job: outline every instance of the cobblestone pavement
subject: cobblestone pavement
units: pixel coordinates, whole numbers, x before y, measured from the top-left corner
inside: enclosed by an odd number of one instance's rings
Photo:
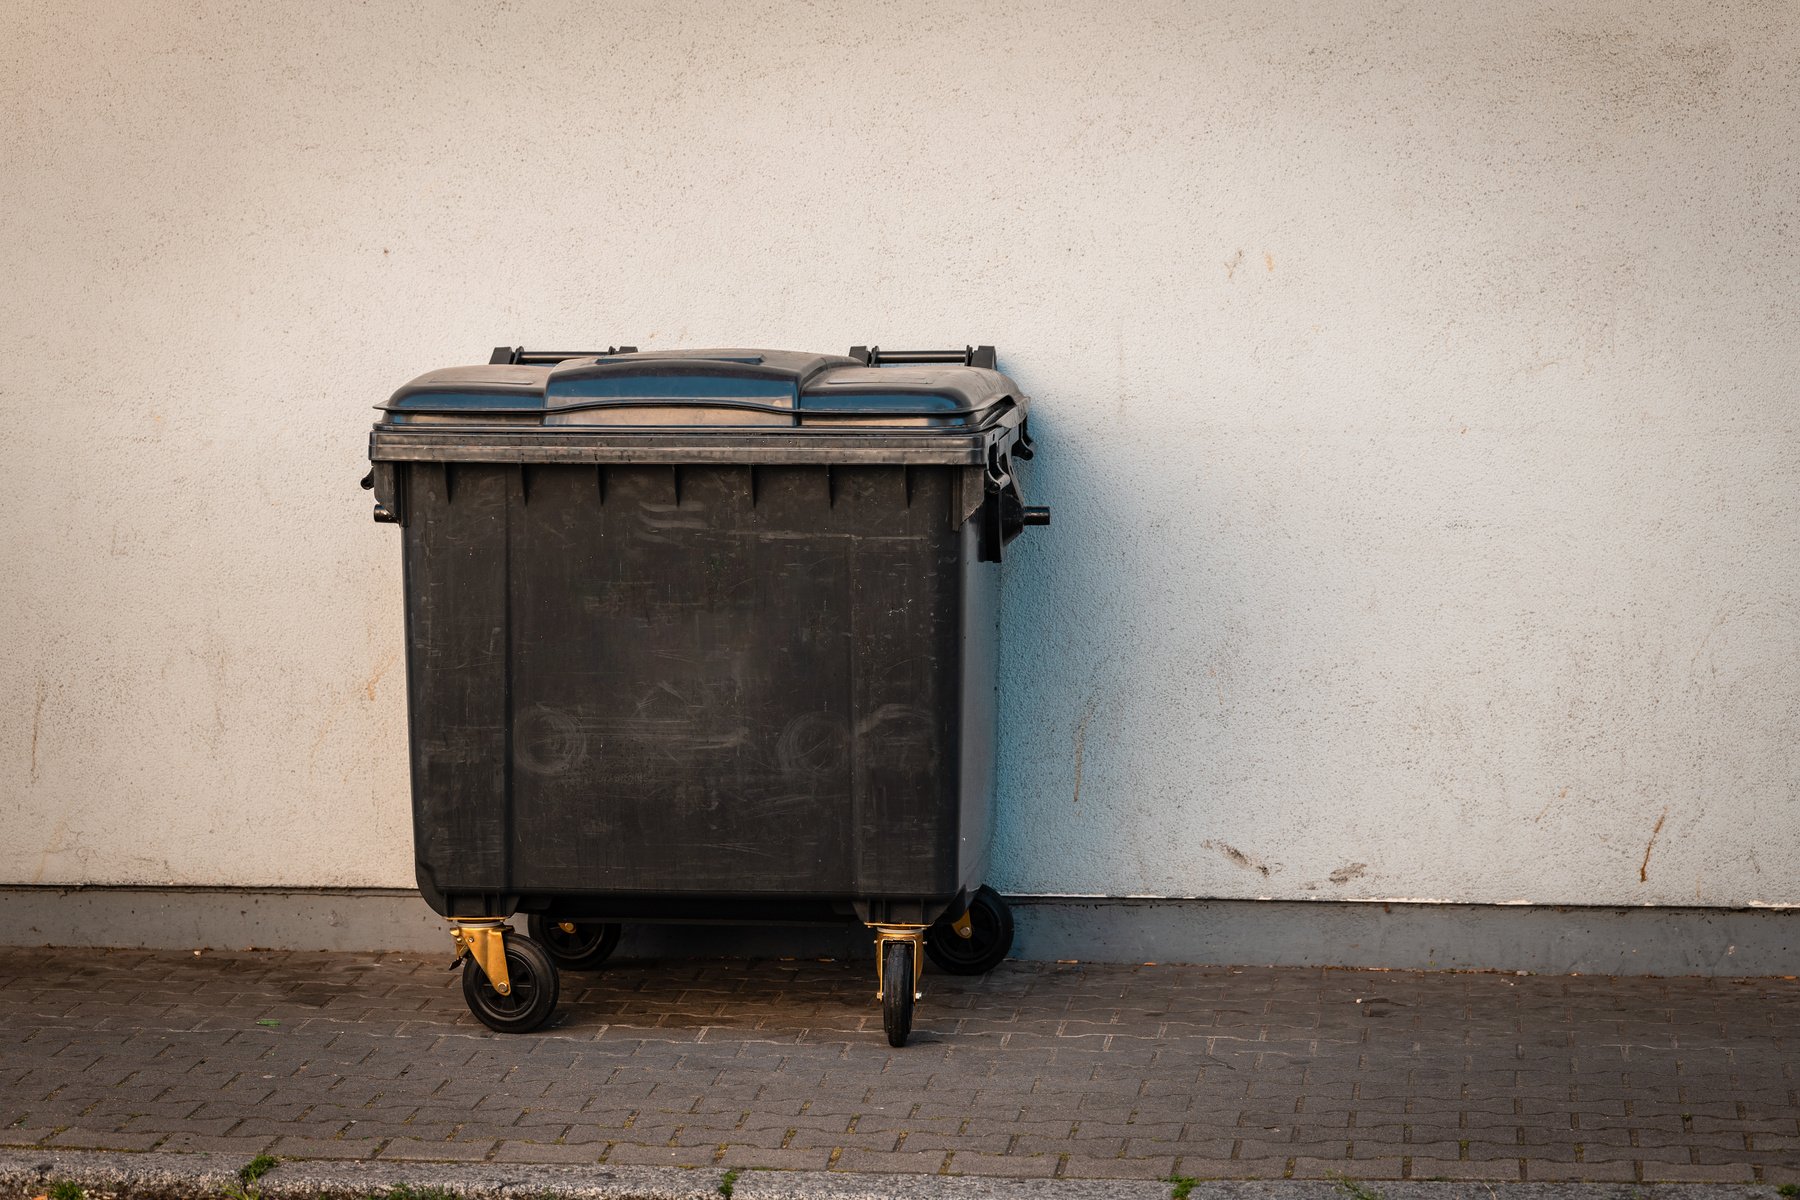
[[[36,950],[0,949],[0,1146],[427,1161],[696,1166],[1070,1178],[1295,1178],[1800,1182],[1800,984],[1784,979],[1631,979],[1295,969],[1009,963],[982,980],[927,975],[912,1045],[895,1051],[883,1039],[870,964],[755,960],[616,964],[595,975],[564,975],[564,1004],[549,1030],[526,1036],[491,1035],[468,1014],[445,960],[393,955]]]

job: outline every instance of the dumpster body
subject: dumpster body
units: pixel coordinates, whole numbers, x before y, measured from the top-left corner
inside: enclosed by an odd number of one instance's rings
[[[992,965],[1010,944],[1010,918],[984,882],[993,786],[998,563],[1012,535],[1046,515],[1023,506],[1012,463],[1030,455],[1026,397],[978,351],[899,358],[857,350],[843,357],[760,350],[542,355],[500,350],[488,366],[433,371],[394,393],[370,439],[378,517],[402,525],[415,853],[421,895],[454,925],[472,1009],[495,1028],[531,1028],[554,1008],[556,967],[596,967],[616,942],[619,921],[861,921],[874,929],[889,1038],[904,1042],[923,950],[952,970]],[[501,924],[517,911],[529,913],[538,948]]]

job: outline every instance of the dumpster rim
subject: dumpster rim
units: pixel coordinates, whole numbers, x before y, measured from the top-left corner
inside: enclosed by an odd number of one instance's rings
[[[1018,425],[992,426],[977,433],[959,430],[935,434],[865,430],[842,432],[815,429],[790,433],[627,433],[614,430],[549,433],[541,429],[444,430],[376,428],[370,433],[369,458],[371,462],[476,462],[499,463],[644,464],[697,463],[775,465],[839,464],[985,466],[992,446],[1008,447],[1019,439]]]

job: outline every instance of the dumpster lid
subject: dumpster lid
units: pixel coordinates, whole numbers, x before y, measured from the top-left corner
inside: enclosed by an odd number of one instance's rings
[[[383,424],[507,423],[556,427],[698,427],[919,426],[976,427],[1010,404],[1026,404],[1013,381],[995,369],[958,364],[878,367],[844,356],[762,349],[720,349],[597,354],[571,358],[550,366],[495,364],[434,370],[401,387],[384,406]]]

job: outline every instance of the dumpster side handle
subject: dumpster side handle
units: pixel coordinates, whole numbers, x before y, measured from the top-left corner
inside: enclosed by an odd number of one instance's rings
[[[375,492],[374,520],[378,523],[404,524],[404,508],[400,491],[399,464],[391,462],[377,461],[372,463],[370,471],[360,480],[360,487]]]

